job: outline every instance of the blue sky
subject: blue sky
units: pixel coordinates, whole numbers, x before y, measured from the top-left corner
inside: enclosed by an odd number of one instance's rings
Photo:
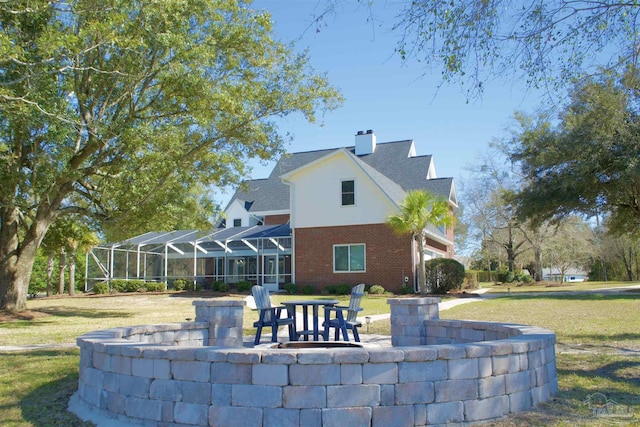
[[[307,49],[311,64],[317,72],[326,73],[331,83],[341,91],[345,99],[342,107],[319,118],[318,124],[309,124],[300,116],[286,118],[280,124],[282,132],[290,132],[296,137],[286,150],[296,152],[354,145],[354,134],[359,130],[373,129],[379,142],[413,139],[419,155],[432,154],[438,176],[460,179],[465,173],[464,169],[486,150],[491,140],[504,134],[504,130],[516,110],[532,113],[540,100],[508,77],[504,81],[486,85],[482,100],[467,100],[463,88],[456,84],[446,85],[438,89],[441,82],[439,70],[425,71],[422,64],[412,61],[404,65],[394,51],[399,35],[389,30],[398,11],[398,1],[375,0],[369,10],[368,2],[338,2],[337,13],[324,21],[317,31],[312,19],[328,4],[327,0],[258,0],[252,7],[267,10],[272,14],[275,35],[283,41],[296,41],[297,50]],[[252,178],[263,178],[269,174],[274,164],[261,165],[255,162]]]

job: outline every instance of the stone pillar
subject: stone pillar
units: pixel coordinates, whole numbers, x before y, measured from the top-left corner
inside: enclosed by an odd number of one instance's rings
[[[442,298],[434,297],[419,297],[417,298],[396,298],[388,299],[387,302],[390,306],[391,333],[393,346],[404,346],[427,345],[426,338],[425,320],[434,319],[439,319],[439,315],[438,304]]]
[[[243,347],[243,308],[246,302],[242,300],[204,300],[202,301],[194,301],[196,315],[195,322],[209,322],[209,337],[208,346],[231,347]]]

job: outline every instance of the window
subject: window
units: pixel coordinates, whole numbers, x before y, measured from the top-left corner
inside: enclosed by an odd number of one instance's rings
[[[334,272],[364,272],[366,267],[365,246],[364,244],[355,244],[353,245],[334,245]]]
[[[241,227],[242,225],[242,219],[234,219],[233,222],[233,227]]]
[[[341,182],[342,200],[342,206],[347,206],[355,204],[355,186],[353,180],[346,180]]]

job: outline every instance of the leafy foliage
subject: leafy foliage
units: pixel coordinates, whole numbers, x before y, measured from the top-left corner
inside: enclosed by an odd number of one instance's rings
[[[312,295],[316,294],[316,291],[314,286],[312,285],[302,285],[301,289],[301,293],[304,295]]]
[[[465,274],[465,279],[463,283],[463,287],[466,289],[477,289],[479,286],[478,279],[478,275],[476,271],[466,271]]]
[[[27,285],[35,253],[50,226],[64,215],[74,214],[98,224],[108,239],[113,241],[149,230],[208,225],[213,206],[210,188],[238,183],[247,173],[249,158],[269,160],[282,153],[287,140],[273,119],[298,113],[313,123],[318,112],[334,108],[342,101],[337,91],[309,67],[307,57],[273,38],[271,19],[266,12],[251,9],[244,0],[122,0],[57,2],[21,0],[0,3],[0,102],[0,248],[0,264],[0,308],[24,309]]]
[[[385,292],[385,288],[379,285],[374,285],[370,287],[368,292],[371,294],[384,294]]]
[[[422,190],[414,190],[408,192],[400,208],[400,213],[392,215],[387,219],[387,224],[396,232],[400,234],[412,234],[417,241],[418,245],[418,251],[420,258],[420,266],[424,266],[424,247],[429,225],[438,227],[444,225],[449,225],[453,223],[454,219],[447,201],[437,197],[432,194]],[[420,287],[422,295],[428,293],[428,287],[425,275],[424,268],[419,268],[419,282],[425,285]]]
[[[292,283],[287,283],[283,285],[283,288],[288,294],[293,295],[298,293],[298,287],[296,284]]]
[[[195,286],[193,282],[193,280],[185,279],[175,279],[172,284],[175,291],[180,291],[184,290],[191,291],[195,290]]]
[[[518,115],[520,128],[511,144],[511,159],[520,164],[527,184],[525,188],[516,195],[519,216],[531,218],[537,224],[549,219],[557,221],[572,213],[578,213],[590,216],[606,211],[610,216],[609,226],[611,231],[639,233],[640,227],[640,162],[638,155],[640,148],[639,106],[640,94],[637,90],[640,80],[640,74],[636,68],[630,68],[622,78],[607,77],[600,79],[589,79],[575,86],[571,101],[561,114],[557,125],[548,117],[544,115],[533,118]]]
[[[217,281],[212,284],[212,290],[214,291],[221,292],[225,292],[229,291],[230,287],[227,283],[221,281]],[[239,282],[235,285],[237,289],[239,285],[242,288],[246,288],[248,282]]]
[[[465,273],[464,266],[456,260],[445,258],[437,258],[429,260],[425,264],[425,272],[427,284],[434,294],[445,294],[450,291],[460,289],[465,278]]]
[[[245,292],[250,290],[252,286],[252,283],[247,281],[241,281],[235,284],[235,286],[237,291],[241,292]]]
[[[112,289],[116,292],[136,292],[145,287],[145,283],[144,280],[136,280],[138,279],[130,280],[125,280],[117,279],[115,280],[111,280],[111,285]]]
[[[327,294],[334,295],[349,295],[351,292],[352,285],[348,284],[336,284],[332,285],[328,285],[324,287],[323,292]]]
[[[162,292],[166,291],[166,283],[164,282],[145,282],[144,287],[145,288],[147,292]]]
[[[110,293],[110,287],[108,282],[99,282],[94,285],[92,289],[94,293],[99,294],[106,294]]]
[[[536,88],[561,87],[586,71],[595,72],[598,67],[620,71],[624,66],[637,60],[637,20],[640,10],[636,2],[581,1],[561,2],[550,0],[541,0],[533,2],[513,2],[509,0],[476,1],[472,0],[424,0],[407,2],[394,27],[402,37],[397,49],[403,59],[415,58],[430,68],[434,65],[441,67],[444,81],[457,80],[466,83],[470,96],[482,94],[485,82],[507,76]]]

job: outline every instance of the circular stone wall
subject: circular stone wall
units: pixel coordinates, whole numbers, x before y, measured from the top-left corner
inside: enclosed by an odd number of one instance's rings
[[[414,331],[425,344],[387,348],[367,346],[362,348],[280,349],[269,346],[250,348],[219,346],[224,341],[236,343],[239,312],[241,334],[242,301],[196,302],[196,322],[112,329],[91,333],[77,338],[81,352],[79,387],[71,406],[78,413],[117,419],[121,422],[158,426],[334,426],[338,425],[375,426],[418,426],[483,422],[528,409],[551,398],[558,391],[554,349],[555,335],[548,330],[527,326],[437,319],[437,298],[413,298],[389,301],[392,307],[392,329],[413,328],[410,311],[422,324]],[[431,318],[414,313],[426,308]],[[212,320],[204,321],[203,309]]]

